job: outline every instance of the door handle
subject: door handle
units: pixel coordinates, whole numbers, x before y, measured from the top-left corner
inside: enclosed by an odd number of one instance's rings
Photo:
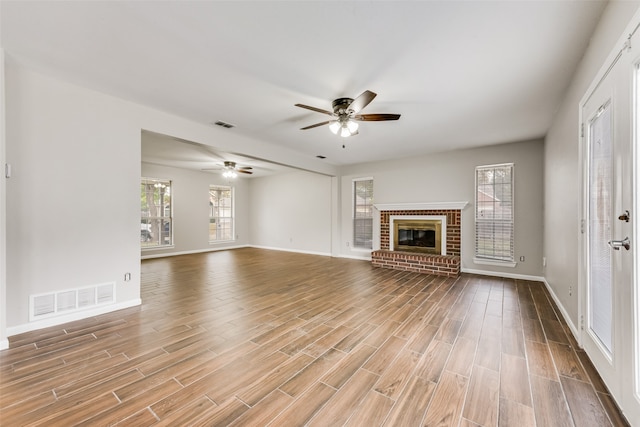
[[[626,237],[622,240],[612,240],[607,243],[615,250],[619,250],[621,246],[628,250],[630,249],[630,241],[628,237]]]
[[[625,210],[625,212],[617,218],[622,221],[629,222],[630,218],[630,214],[629,210]]]

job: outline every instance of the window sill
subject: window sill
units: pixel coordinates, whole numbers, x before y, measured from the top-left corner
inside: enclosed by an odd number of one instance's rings
[[[474,258],[473,260],[474,264],[483,265],[487,265],[503,267],[514,268],[518,265],[517,264],[516,262],[493,260],[478,258]]]
[[[166,246],[161,246],[147,247],[141,248],[141,251],[145,252],[148,251],[156,251],[161,250],[172,249],[176,246],[172,245],[164,245]]]
[[[234,243],[236,241],[234,240],[227,240],[223,241],[209,241],[209,245],[213,245],[224,244]]]

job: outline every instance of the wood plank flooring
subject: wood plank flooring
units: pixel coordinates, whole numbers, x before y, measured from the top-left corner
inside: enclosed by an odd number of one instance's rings
[[[464,274],[456,279],[373,268],[369,262],[249,248],[142,261],[142,306],[12,337],[9,349],[0,352],[0,424],[4,426],[69,425],[310,426],[622,426],[626,424],[585,354],[579,350],[542,283]]]

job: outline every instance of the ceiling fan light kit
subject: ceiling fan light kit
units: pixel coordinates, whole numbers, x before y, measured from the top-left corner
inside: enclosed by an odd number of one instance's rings
[[[235,162],[231,161],[224,161],[224,169],[223,176],[228,179],[237,178],[238,173],[249,174],[253,174],[252,167],[238,167]]]
[[[208,171],[218,170],[222,169],[223,171],[222,176],[228,179],[232,179],[237,177],[239,173],[247,174],[249,175],[253,174],[252,169],[254,168],[248,166],[242,167],[237,167],[236,162],[230,161],[224,161],[224,164],[215,168],[209,169],[203,169],[201,170]]]
[[[379,121],[398,120],[401,114],[358,114],[361,110],[369,104],[377,95],[373,92],[367,90],[355,99],[349,98],[338,98],[332,102],[333,112],[302,104],[295,104],[295,106],[335,117],[335,119],[322,122],[301,128],[301,130],[306,130],[328,124],[331,132],[342,137],[346,137],[353,136],[358,134],[358,123],[355,121]]]
[[[329,127],[332,133],[338,134],[342,137],[347,137],[352,136],[358,134],[358,127],[359,127],[358,123],[352,120],[340,121],[337,120],[330,123]]]

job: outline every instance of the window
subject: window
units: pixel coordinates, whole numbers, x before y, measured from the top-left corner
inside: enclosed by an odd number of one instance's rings
[[[141,210],[140,239],[142,248],[152,248],[172,245],[172,214],[171,191],[171,181],[151,178],[142,178],[141,183],[140,195],[141,199]]]
[[[226,186],[210,186],[209,193],[209,205],[210,209],[209,216],[209,241],[214,242],[229,241],[234,240],[233,188]]]
[[[476,258],[492,261],[514,262],[514,225],[513,202],[514,198],[513,173],[513,164],[502,164],[500,165],[482,166],[476,167],[476,213],[475,217],[476,233],[476,249],[475,254]]]
[[[373,179],[369,178],[365,179],[353,180],[353,228],[354,232],[353,241],[353,247],[363,249],[372,249],[373,231]]]

